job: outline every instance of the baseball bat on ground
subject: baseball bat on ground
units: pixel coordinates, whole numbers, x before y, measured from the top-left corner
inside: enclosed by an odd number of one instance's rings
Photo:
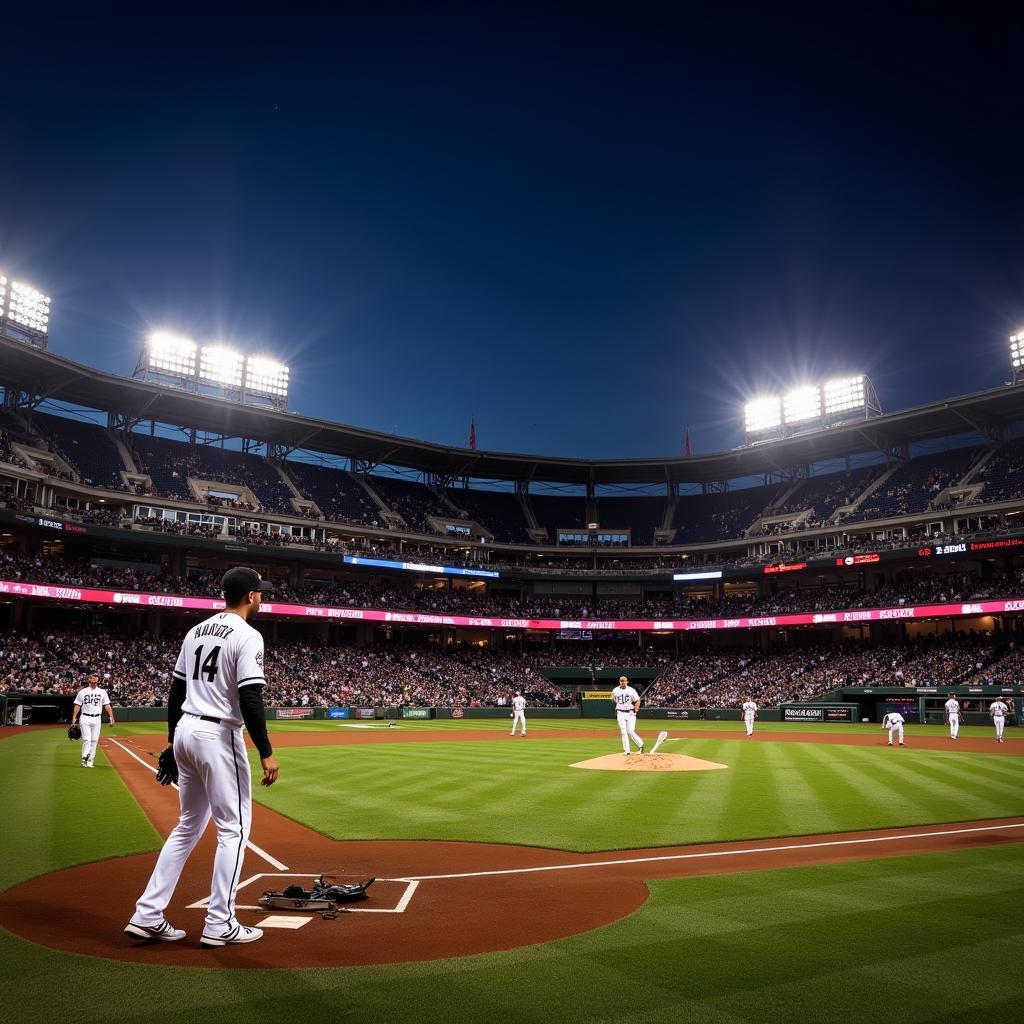
[[[661,745],[668,737],[667,731],[661,731],[659,734],[655,743],[650,751],[651,755],[655,754]]]

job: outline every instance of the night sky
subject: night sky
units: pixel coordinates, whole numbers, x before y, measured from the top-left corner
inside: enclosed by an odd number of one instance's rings
[[[742,441],[739,405],[748,394],[853,371],[870,374],[887,411],[998,385],[1008,378],[1006,336],[1024,326],[1024,85],[1021,24],[945,21],[922,4],[915,14],[872,20],[733,16],[712,19],[465,18],[5,21],[3,141],[0,169],[0,267],[53,295],[51,349],[96,367],[129,375],[147,329],[161,327],[276,355],[293,366],[293,410],[444,443],[464,445],[474,414],[480,448],[576,456],[656,456],[681,453],[688,423],[695,453],[730,447]]]

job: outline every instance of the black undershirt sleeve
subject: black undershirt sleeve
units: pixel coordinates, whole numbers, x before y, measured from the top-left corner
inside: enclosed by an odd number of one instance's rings
[[[261,758],[269,757],[272,753],[272,747],[268,737],[262,693],[264,687],[260,684],[250,684],[242,687],[238,690],[240,710],[244,723],[252,741],[258,751]]]
[[[167,700],[168,712],[168,742],[173,743],[175,731],[182,714],[182,708],[186,695],[186,684],[184,679],[175,677],[172,681]]]

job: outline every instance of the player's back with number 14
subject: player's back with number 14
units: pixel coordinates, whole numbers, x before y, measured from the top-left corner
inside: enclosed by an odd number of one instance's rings
[[[239,566],[226,573],[222,581],[226,609],[189,630],[181,646],[168,699],[168,740],[173,746],[161,754],[158,780],[163,784],[178,779],[182,815],[162,850],[148,884],[125,931],[135,938],[174,942],[186,934],[170,925],[164,915],[187,859],[212,818],[216,827],[218,843],[214,861],[211,891],[201,943],[207,947],[252,942],[263,936],[260,929],[240,925],[235,915],[235,897],[251,823],[251,779],[241,728],[244,722],[260,755],[264,785],[272,785],[279,769],[267,735],[262,693],[264,684],[263,637],[247,620],[260,609],[261,595],[271,588],[254,570]]]

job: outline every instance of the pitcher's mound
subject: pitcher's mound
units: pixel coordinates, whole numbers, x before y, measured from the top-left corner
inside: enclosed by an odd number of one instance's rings
[[[603,756],[575,763],[570,766],[576,768],[611,771],[651,771],[658,772],[703,771],[725,769],[727,765],[684,755],[661,753],[651,755],[633,754],[626,756],[620,753]]]

